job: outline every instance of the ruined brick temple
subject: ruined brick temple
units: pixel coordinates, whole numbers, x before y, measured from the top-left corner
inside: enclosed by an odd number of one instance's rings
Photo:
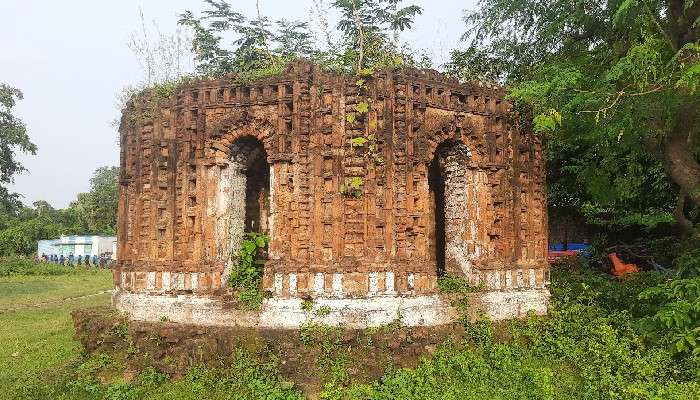
[[[399,316],[406,325],[435,325],[452,321],[458,313],[437,287],[438,275],[451,274],[483,287],[472,304],[495,319],[515,317],[530,311],[546,313],[548,296],[547,229],[544,162],[539,137],[516,126],[501,89],[459,83],[433,71],[404,70],[380,71],[363,78],[324,72],[312,64],[297,61],[282,74],[242,86],[229,79],[197,81],[181,87],[164,100],[129,104],[121,124],[121,165],[118,237],[118,263],[114,270],[114,305],[135,319],[180,321],[214,325],[296,327],[312,318],[328,323],[362,327],[390,322]],[[227,281],[245,231],[265,232],[270,238],[262,284],[272,295],[257,312],[237,308]],[[313,299],[315,304],[328,306],[330,313],[317,318],[301,308],[301,299]]]

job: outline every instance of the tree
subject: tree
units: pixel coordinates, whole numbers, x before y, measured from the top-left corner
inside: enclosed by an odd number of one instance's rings
[[[37,240],[54,239],[61,235],[72,234],[102,234],[113,235],[116,231],[117,210],[119,190],[118,181],[119,171],[118,167],[103,167],[96,170],[90,182],[90,191],[86,193],[79,193],[76,200],[67,209],[56,209],[47,202],[42,200],[34,202],[31,207],[21,205],[8,211],[0,208],[0,256],[15,255],[29,255],[36,251]]]
[[[29,255],[35,252],[38,239],[54,239],[61,235],[84,231],[72,209],[54,209],[47,201],[35,201],[31,207],[22,206],[12,214],[0,213],[0,250],[0,256],[17,255]]]
[[[16,152],[35,154],[37,149],[27,134],[25,124],[19,119],[12,114],[12,108],[16,105],[16,101],[23,99],[23,95],[21,91],[5,84],[0,84],[0,202],[3,208],[15,208],[19,205],[18,196],[9,192],[6,185],[13,182],[14,175],[26,170],[16,158]]]
[[[249,20],[243,15],[231,9],[230,5],[226,1],[204,0],[211,7],[204,11],[202,17],[195,17],[191,11],[185,11],[180,17],[179,24],[191,28],[194,33],[192,41],[192,48],[197,64],[196,69],[202,75],[217,76],[229,73],[245,73],[273,68],[280,68],[281,54],[275,54],[269,49],[275,37],[268,18],[259,14],[255,19]],[[292,30],[284,24],[280,33],[284,36],[285,32],[294,34],[295,38],[287,36],[280,38],[293,48],[305,47],[296,45],[295,40],[304,40],[303,35],[298,35],[306,28],[304,24],[296,24]],[[234,33],[234,38],[230,45],[231,49],[226,48],[222,41],[225,33]]]
[[[280,20],[274,24],[258,11],[258,15],[251,19],[236,11],[225,1],[205,0],[209,7],[199,18],[189,10],[181,14],[179,23],[192,29],[193,34],[192,47],[195,57],[197,72],[204,75],[215,76],[233,73],[243,80],[279,73],[290,60],[297,58],[311,58],[325,68],[346,71],[356,71],[363,68],[418,64],[408,47],[399,44],[398,33],[410,28],[416,15],[423,11],[417,6],[398,7],[402,0],[337,0],[331,5],[341,13],[342,17],[337,27],[341,35],[340,41],[336,42],[328,29],[327,10],[320,0],[314,3],[314,11],[317,18],[316,24],[324,31],[323,43],[314,40],[308,22]],[[231,38],[230,43],[225,43],[224,38]]]
[[[76,200],[69,207],[77,216],[79,223],[87,232],[97,234],[112,235],[116,234],[118,201],[119,195],[119,186],[118,182],[119,174],[119,167],[101,167],[95,171],[90,181],[90,191],[86,193],[79,193]]]
[[[312,40],[310,31],[307,23],[298,21],[290,21],[283,19],[276,22],[278,29],[275,35],[275,42],[278,44],[275,52],[283,57],[289,58],[296,57],[312,57],[315,51]]]
[[[398,43],[398,33],[411,28],[415,16],[422,14],[422,8],[415,5],[399,8],[400,0],[335,0],[332,5],[341,12],[341,18],[337,27],[343,34],[347,58],[354,59],[356,71],[377,66],[405,64],[410,55],[401,53]]]
[[[531,0],[483,0],[480,10],[466,14],[468,50],[454,52],[448,69],[462,78],[477,78],[504,82],[512,87],[510,97],[526,116],[529,111],[534,131],[549,134],[550,140],[584,144],[577,149],[576,158],[558,157],[563,172],[585,186],[589,195],[604,205],[623,202],[650,188],[657,193],[669,187],[665,182],[669,182],[679,198],[674,214],[679,226],[690,233],[692,225],[686,217],[686,198],[696,207],[700,206],[700,164],[698,160],[698,143],[700,90],[700,2],[696,0],[616,0],[609,2],[555,0],[546,2]],[[669,196],[649,197],[653,207],[669,210]],[[647,179],[648,171],[663,171],[661,177]],[[498,68],[485,66],[490,62]]]

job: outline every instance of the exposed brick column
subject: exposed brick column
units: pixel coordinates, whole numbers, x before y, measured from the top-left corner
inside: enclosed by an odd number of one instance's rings
[[[469,255],[475,251],[470,248],[466,239],[470,235],[468,231],[470,218],[475,217],[468,214],[470,210],[469,203],[468,186],[472,181],[471,177],[472,171],[467,168],[471,151],[465,144],[455,143],[441,150],[437,155],[444,187],[445,207],[445,265],[446,273],[467,278],[469,281],[478,280],[478,274],[473,274],[473,266]]]
[[[247,199],[247,185],[251,168],[260,168],[254,164],[264,156],[262,146],[248,140],[244,140],[233,144],[230,159],[227,165],[220,170],[216,202],[217,206],[216,235],[218,253],[217,258],[225,263],[225,268],[222,277],[222,285],[226,285],[246,230],[246,200],[259,201],[261,199]],[[269,190],[265,189],[261,192],[269,196]],[[263,168],[270,168],[266,163]],[[264,218],[266,224],[268,218]]]
[[[243,238],[244,231],[246,186],[245,163],[243,159],[234,155],[228,166],[221,170],[220,188],[217,194],[220,213],[217,222],[217,238],[223,250],[220,255],[221,259],[226,263],[222,277],[222,286],[227,283],[234,262],[233,257],[238,251]]]

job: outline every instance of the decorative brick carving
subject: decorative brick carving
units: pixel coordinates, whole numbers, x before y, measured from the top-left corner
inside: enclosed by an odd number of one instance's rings
[[[540,139],[511,121],[510,107],[500,89],[458,83],[433,71],[402,70],[376,72],[361,89],[353,77],[327,73],[307,62],[296,62],[281,75],[240,87],[228,79],[201,81],[182,87],[156,107],[130,104],[122,117],[118,258],[113,280],[120,290],[157,293],[180,292],[223,297],[232,262],[246,225],[266,231],[271,237],[263,281],[264,287],[279,297],[369,297],[396,294],[409,296],[435,293],[439,260],[444,258],[445,270],[495,291],[543,287],[547,284],[545,172]],[[360,194],[349,195],[340,189],[351,177],[361,180]],[[351,123],[346,116],[369,98],[369,111]],[[376,147],[353,145],[352,138],[373,136]],[[434,163],[440,169],[437,191],[428,181]],[[442,196],[444,211],[436,210],[436,196]]]

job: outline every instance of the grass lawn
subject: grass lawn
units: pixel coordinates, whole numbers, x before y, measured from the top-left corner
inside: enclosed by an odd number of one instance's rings
[[[98,270],[70,275],[44,276],[17,276],[0,278],[0,359],[0,399],[25,398],[22,389],[42,376],[57,370],[74,360],[80,353],[79,344],[73,340],[73,327],[70,315],[71,310],[84,307],[109,304],[109,293],[81,298],[72,298],[93,294],[110,289],[112,285],[110,271]]]
[[[89,272],[81,272],[74,275],[63,275],[49,276],[43,275],[0,277],[0,312],[10,309],[43,306],[47,303],[55,303],[71,298],[94,294],[101,291],[111,290],[112,284],[110,271],[96,269]]]
[[[627,279],[616,279],[580,266],[563,266],[552,271],[552,296],[548,317],[511,321],[508,325],[509,339],[500,341],[488,320],[462,321],[469,339],[459,343],[446,343],[414,369],[388,367],[382,379],[370,383],[350,380],[348,368],[357,368],[345,354],[342,342],[330,335],[324,340],[309,345],[318,347],[318,364],[309,368],[309,374],[317,374],[325,385],[317,398],[372,400],[377,399],[454,400],[499,399],[588,399],[635,400],[700,399],[700,354],[674,352],[673,334],[655,339],[644,335],[641,322],[656,312],[657,302],[644,301],[638,294],[669,278],[655,273],[641,273]],[[96,294],[112,288],[110,271],[70,270],[57,275],[19,275],[0,277],[0,399],[90,400],[299,399],[304,397],[297,387],[280,376],[276,357],[263,359],[254,354],[241,353],[227,362],[223,370],[213,370],[198,366],[191,368],[183,379],[173,381],[165,374],[151,367],[144,368],[127,380],[122,355],[102,353],[83,358],[79,343],[73,340],[73,327],[70,313],[72,309],[109,304],[109,293]]]

